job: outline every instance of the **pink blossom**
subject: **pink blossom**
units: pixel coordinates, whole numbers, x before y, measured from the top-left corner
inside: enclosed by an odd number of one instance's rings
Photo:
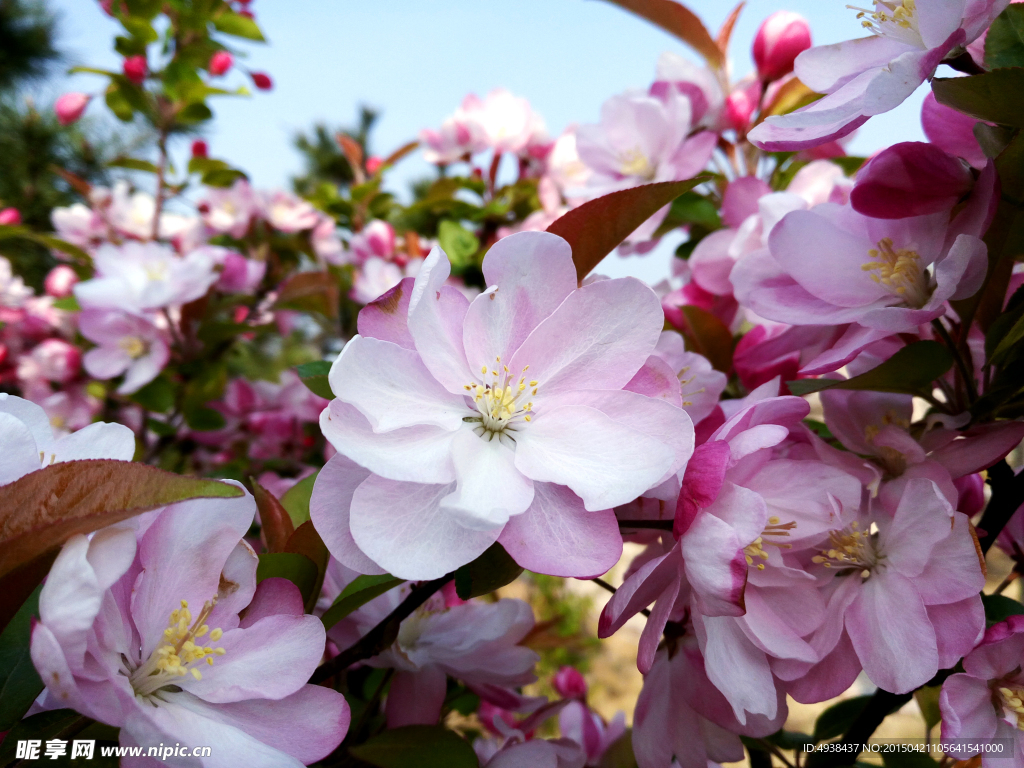
[[[69,125],[79,120],[87,107],[92,97],[86,94],[72,92],[61,95],[56,101],[54,105],[54,110],[58,120],[61,125]]]
[[[750,120],[761,98],[762,88],[760,81],[751,80],[745,83],[741,82],[726,99],[725,110],[725,117],[729,127],[744,134],[750,126]]]
[[[574,698],[585,699],[587,691],[587,683],[583,676],[575,667],[569,666],[563,666],[558,671],[552,680],[552,686],[559,695],[565,698]]]
[[[856,183],[850,197],[851,206],[859,213],[875,218],[892,219],[926,215],[950,210],[969,193],[974,184],[974,178],[965,162],[953,157],[934,145],[920,142],[903,142],[887,148],[872,158],[858,171]]]
[[[437,722],[444,703],[449,675],[470,686],[493,686],[513,688],[535,681],[533,669],[539,657],[535,652],[519,644],[535,625],[532,608],[520,599],[501,599],[492,603],[479,600],[448,602],[443,594],[437,594],[402,623],[397,638],[391,647],[367,662],[370,666],[395,669],[385,707],[390,728],[416,724],[433,724]],[[341,651],[349,647],[381,621],[407,597],[410,587],[404,586],[378,597],[334,626],[328,634]],[[349,579],[356,575],[348,570]]]
[[[340,742],[349,726],[349,709],[341,693],[305,682],[320,662],[326,638],[318,618],[304,614],[299,589],[284,579],[270,578],[256,584],[257,555],[242,539],[252,521],[256,505],[248,494],[241,498],[181,502],[149,514],[146,519],[69,539],[58,557],[40,595],[39,620],[32,630],[31,657],[46,685],[44,706],[73,709],[120,730],[121,745],[167,742],[233,744],[230,760],[215,756],[201,760],[203,766],[223,766],[232,762],[299,767],[328,755]]]
[[[134,55],[125,58],[123,62],[123,71],[126,78],[137,85],[142,85],[148,73],[148,68],[145,56],[139,55]]]
[[[621,541],[611,507],[631,500],[676,473],[692,451],[692,429],[686,412],[666,402],[623,390],[655,349],[664,319],[656,295],[633,278],[596,281],[579,289],[568,243],[552,234],[527,232],[504,238],[487,251],[482,270],[490,287],[471,302],[446,283],[451,266],[441,249],[433,249],[414,282],[407,279],[359,313],[359,335],[348,343],[329,374],[336,398],[321,416],[321,429],[339,453],[319,475],[310,514],[335,557],[358,571],[369,566],[409,578],[435,578],[472,559],[498,539],[524,568],[561,575],[593,575],[604,572],[620,555]]]
[[[786,115],[771,116],[749,133],[749,140],[767,151],[794,151],[819,145],[847,135],[874,115],[889,111],[899,105],[931,75],[942,60],[978,37],[1008,4],[1010,0],[956,0],[946,3],[915,3],[904,0],[888,1],[876,0],[873,10],[858,12],[858,18],[872,36],[807,50],[797,57],[794,68],[798,78],[814,91],[828,95],[814,103]]]
[[[44,392],[40,398],[34,401],[44,410],[56,432],[61,435],[84,429],[92,423],[101,410],[103,403],[88,391],[88,385],[84,382],[67,385],[59,391]]]
[[[481,128],[484,142],[497,153],[507,152],[516,153],[523,151],[531,144],[543,138],[545,133],[543,119],[534,112],[528,101],[524,98],[514,96],[506,89],[498,88],[493,90],[481,101],[472,113]]]
[[[661,399],[684,408],[694,424],[698,424],[713,411],[727,384],[727,377],[722,373],[713,369],[709,361],[698,354],[686,351],[683,339],[679,333],[668,331],[662,333],[654,352],[641,369],[626,386],[625,389]]]
[[[48,295],[58,298],[64,298],[72,295],[73,288],[79,280],[77,273],[70,267],[66,265],[58,265],[48,273],[44,283],[44,287]]]
[[[610,747],[626,733],[625,713],[619,710],[610,722],[606,722],[599,714],[588,707],[583,701],[575,700],[569,702],[559,713],[559,727],[563,737],[570,739],[581,746],[587,755],[587,766],[600,766],[601,759]]]
[[[218,279],[215,285],[216,289],[229,293],[254,293],[263,281],[267,266],[266,262],[247,258],[237,252],[208,246],[204,250],[210,253],[214,259],[222,268]]]
[[[739,262],[729,275],[738,299],[756,313],[771,320],[800,325],[829,325],[853,323],[882,332],[914,332],[918,326],[945,315],[947,301],[970,297],[980,288],[987,270],[987,247],[977,235],[984,231],[984,227],[971,227],[971,235],[948,226],[948,213],[894,220],[873,219],[863,216],[847,206],[826,203],[809,210],[793,210],[772,229],[767,248],[751,254]]]
[[[406,277],[416,277],[423,263],[424,259],[417,259],[409,260],[403,267],[397,263],[377,257],[371,257],[365,261],[360,269],[356,272],[350,296],[353,300],[362,304],[369,304],[382,296],[397,285]]]
[[[978,123],[976,119],[938,102],[933,93],[929,92],[926,96],[922,105],[921,121],[924,132],[930,142],[951,155],[962,158],[978,169],[983,168],[988,160],[977,141],[973,131],[974,126]]]
[[[216,232],[229,234],[236,239],[242,238],[248,231],[252,218],[257,215],[259,210],[254,193],[246,180],[240,178],[228,189],[210,188],[197,207],[205,224]]]
[[[449,164],[487,148],[486,137],[479,116],[482,102],[474,95],[470,94],[466,96],[461,105],[454,114],[444,120],[439,130],[425,129],[420,132],[420,140],[425,144],[424,157],[428,162],[439,164]]]
[[[27,474],[54,463],[86,459],[111,459],[130,461],[135,451],[135,440],[132,431],[121,424],[93,423],[76,432],[55,437],[51,420],[40,406],[27,400],[0,392],[0,446],[4,459],[0,467],[0,486],[10,483]]]
[[[657,64],[655,89],[660,90],[670,84],[675,90],[683,94],[690,100],[694,125],[712,130],[722,129],[722,115],[725,99],[725,92],[721,75],[708,67],[697,65],[674,52],[664,52],[659,56]]]
[[[198,249],[180,257],[167,246],[157,243],[127,242],[120,246],[107,244],[100,247],[92,258],[98,276],[75,285],[74,294],[83,308],[111,309],[116,308],[139,314],[145,311],[184,304],[202,296],[217,279],[213,259],[206,249]]]
[[[282,232],[293,233],[310,229],[316,226],[321,218],[314,207],[308,202],[290,193],[280,190],[258,194],[257,199],[261,214],[271,226]]]
[[[791,72],[797,55],[811,47],[811,32],[807,22],[801,15],[785,10],[772,13],[761,25],[756,33],[752,52],[759,78],[766,82],[780,79]]]
[[[83,355],[83,365],[89,374],[99,379],[109,379],[124,374],[124,379],[117,391],[121,394],[131,394],[154,379],[166,365],[170,355],[168,346],[161,331],[145,318],[113,309],[84,309],[80,317],[80,329],[83,336],[98,345]]]
[[[396,240],[394,229],[388,222],[379,219],[375,219],[370,222],[360,231],[352,236],[349,245],[352,263],[361,264],[371,257],[376,257],[390,261],[395,254]]]
[[[579,745],[568,739],[533,739],[524,741],[514,737],[506,740],[500,748],[487,748],[480,746],[480,739],[473,745],[480,757],[483,768],[570,768],[585,768],[586,756]]]
[[[86,248],[92,247],[108,235],[108,226],[99,212],[81,203],[75,203],[68,207],[59,207],[54,209],[51,214],[51,221],[58,237],[74,245]]]
[[[77,376],[81,362],[81,353],[78,348],[61,339],[50,338],[35,346],[31,352],[19,360],[18,377],[23,380],[41,379],[57,383],[68,383]]]
[[[952,675],[943,683],[939,704],[942,715],[942,740],[968,739],[973,742],[985,743],[993,739],[1005,739],[1011,742],[1010,755],[1005,750],[998,754],[999,760],[994,759],[997,753],[981,752],[983,768],[994,768],[1012,757],[1015,764],[1024,763],[1024,733],[1020,727],[1024,720],[1021,701],[1024,696],[1024,677],[1021,672],[1024,655],[1024,620],[1020,615],[1012,617],[989,628],[980,644],[963,659],[964,672]]]
[[[975,646],[984,631],[984,613],[979,593],[986,579],[968,517],[954,510],[933,481],[913,478],[905,486],[894,514],[876,509],[862,509],[853,520],[832,531],[813,561],[828,601],[824,622],[810,642],[823,658],[808,671],[800,664],[791,664],[788,674],[798,679],[789,689],[798,701],[819,701],[837,694],[850,685],[862,666],[873,683],[890,692],[903,693],[925,684],[940,669],[950,667]]]
[[[33,295],[32,289],[25,285],[21,277],[14,274],[9,260],[0,256],[0,307],[11,309],[21,309]]]
[[[209,62],[208,68],[211,75],[216,76],[222,76],[233,66],[233,56],[227,51],[220,50],[214,53]]]
[[[337,233],[337,225],[333,218],[324,215],[310,233],[311,245],[316,255],[331,264],[344,264],[345,250],[341,240]]]
[[[17,208],[7,207],[0,210],[0,226],[16,226],[22,223],[21,215]]]

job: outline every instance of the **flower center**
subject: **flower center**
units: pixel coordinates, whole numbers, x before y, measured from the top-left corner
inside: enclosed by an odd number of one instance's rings
[[[779,541],[772,540],[776,537],[790,537],[789,531],[797,527],[797,522],[791,521],[783,524],[777,516],[771,516],[761,535],[743,549],[748,566],[755,566],[758,570],[765,570],[765,563],[759,562],[755,563],[755,559],[769,560],[769,555],[764,549],[764,545],[774,546],[780,549],[790,549],[792,545]]]
[[[677,377],[680,383],[682,389],[691,383],[696,379],[696,375],[692,376],[688,378],[684,378],[686,374],[689,370],[691,366],[686,366],[677,373]],[[691,392],[682,392],[682,407],[693,406],[692,400],[686,399],[705,392],[706,388],[705,386]]]
[[[118,341],[118,346],[133,359],[137,359],[143,356],[148,350],[148,345],[140,338],[136,336],[127,336]]]
[[[999,699],[998,704],[1003,711],[1004,721],[1024,732],[1024,688],[1017,686],[1012,687],[1001,687],[997,689]]]
[[[862,270],[869,272],[872,280],[888,289],[890,293],[902,299],[910,306],[921,307],[927,302],[929,293],[927,277],[920,264],[920,256],[915,251],[907,249],[895,250],[891,238],[884,238],[878,242],[878,248],[869,250],[868,255],[873,260],[862,264]]]
[[[137,696],[148,697],[189,673],[197,680],[202,680],[202,674],[197,665],[202,662],[212,666],[214,656],[225,655],[225,649],[198,645],[195,641],[207,635],[212,643],[218,641],[224,633],[219,628],[211,630],[205,622],[212,612],[216,602],[216,598],[203,604],[203,608],[194,622],[186,600],[181,600],[181,607],[171,612],[167,627],[163,633],[165,642],[154,650],[146,662],[130,673],[129,680]]]
[[[520,402],[537,393],[538,381],[525,379],[529,365],[524,367],[517,382],[506,365],[502,364],[499,355],[494,366],[482,365],[481,370],[481,383],[473,382],[463,386],[473,401],[476,411],[474,416],[466,417],[464,421],[478,424],[474,429],[477,435],[490,439],[517,431],[517,421],[530,422],[533,414],[533,402]]]
[[[656,175],[656,169],[652,164],[647,156],[638,148],[622,152],[619,157],[620,165],[620,171],[623,176],[639,177],[648,180],[653,180]]]
[[[850,5],[845,6],[852,10],[858,11],[857,16],[862,26],[874,35],[887,37],[918,46],[923,47],[916,12],[916,0],[875,0],[873,11]]]
[[[812,562],[820,564],[827,568],[837,567],[843,569],[860,569],[862,578],[867,578],[876,564],[876,560],[874,550],[869,541],[870,535],[860,530],[858,522],[853,522],[849,527],[841,530],[834,530],[829,533],[831,548],[822,551],[820,555],[812,557]]]

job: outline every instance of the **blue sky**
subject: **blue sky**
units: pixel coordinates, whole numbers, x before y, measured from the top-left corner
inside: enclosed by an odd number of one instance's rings
[[[254,0],[252,5],[270,45],[243,45],[251,54],[247,64],[274,77],[275,90],[245,99],[224,99],[212,105],[217,116],[208,138],[212,154],[246,170],[258,186],[283,185],[300,167],[300,157],[290,146],[293,133],[321,119],[335,125],[353,123],[359,103],[365,103],[381,110],[372,150],[383,155],[414,137],[420,128],[437,125],[469,92],[484,93],[501,85],[529,99],[555,136],[568,124],[596,121],[601,103],[613,93],[650,84],[658,55],[667,49],[695,57],[682,43],[644,21],[600,0]],[[855,13],[836,0],[749,0],[734,33],[730,61],[737,78],[752,69],[749,47],[760,21],[782,7],[802,14],[810,21],[815,43],[830,43],[861,35]],[[119,61],[111,46],[118,26],[103,14],[94,0],[50,0],[62,17],[63,41],[74,63],[118,67]],[[855,137],[850,151],[866,154],[896,141],[921,139],[919,111],[924,88],[900,108],[870,121]],[[733,5],[721,0],[691,0],[690,6],[714,33]],[[395,175],[397,185],[430,171],[416,156],[404,162]],[[78,74],[61,85],[78,90],[99,89],[98,79]]]

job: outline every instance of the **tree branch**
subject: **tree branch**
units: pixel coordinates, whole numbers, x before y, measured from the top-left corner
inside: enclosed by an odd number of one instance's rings
[[[1024,502],[1024,472],[1015,474],[1005,459],[988,469],[988,482],[993,493],[978,526],[983,535],[979,538],[982,553],[986,553],[1014,513]]]
[[[394,642],[397,637],[401,622],[408,617],[446,584],[454,578],[454,571],[438,579],[421,583],[413,587],[407,598],[387,616],[356,643],[316,669],[309,682],[316,684],[332,677],[359,661],[367,659],[379,654]]]

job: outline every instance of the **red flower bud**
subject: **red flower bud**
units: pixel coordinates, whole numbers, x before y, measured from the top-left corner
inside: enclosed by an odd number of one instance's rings
[[[11,207],[0,209],[0,225],[9,226],[15,226],[21,224],[21,216],[19,211],[15,208]]]
[[[211,58],[209,62],[208,69],[211,75],[216,76],[222,76],[230,69],[233,64],[233,57],[228,51],[217,51]]]
[[[68,125],[75,122],[81,117],[89,103],[91,96],[80,93],[72,92],[61,95],[56,101],[54,105],[54,109],[59,122],[63,125]]]
[[[191,151],[192,157],[204,158],[208,157],[208,145],[203,139],[196,139],[191,146]]]
[[[125,59],[123,63],[123,73],[128,79],[137,85],[141,85],[144,81],[148,72],[147,62],[145,57],[140,55],[133,55]]]
[[[798,14],[788,11],[779,11],[769,16],[762,24],[756,35],[753,47],[753,57],[761,80],[766,81],[776,80],[792,72],[795,58],[803,51],[811,47],[811,35],[809,26],[806,20]]]
[[[383,164],[383,160],[378,156],[370,156],[365,162],[367,173],[371,175],[376,174],[377,172]]]
[[[585,697],[587,692],[587,684],[582,674],[576,668],[569,666],[563,666],[558,671],[551,682],[555,690],[564,698],[574,698],[581,699]]]
[[[271,90],[273,86],[273,83],[271,79],[267,74],[259,72],[249,72],[250,76],[255,86],[261,90]]]

